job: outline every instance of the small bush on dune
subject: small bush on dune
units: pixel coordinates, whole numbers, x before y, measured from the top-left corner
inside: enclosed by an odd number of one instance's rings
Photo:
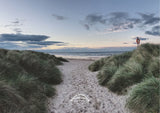
[[[39,59],[44,60],[52,60],[53,61],[55,65],[61,65],[62,64],[61,60],[60,60],[56,57],[53,55],[48,54],[40,52],[30,51],[22,51],[22,57],[28,56],[29,54],[29,56],[32,55],[36,55]]]
[[[155,57],[157,58],[154,57],[150,62],[150,64],[147,69],[149,71],[147,72],[153,74],[153,76],[158,77],[160,77],[160,76],[156,76],[159,75],[160,75],[160,57]]]
[[[160,80],[157,78],[152,77],[148,79],[147,79],[142,82],[138,84],[137,85],[131,92],[130,96],[127,100],[127,102],[126,106],[134,112],[137,113],[159,113],[159,108],[160,96],[159,98],[160,94],[159,92],[160,86]]]
[[[143,44],[139,47],[146,49],[144,50],[146,51],[154,56],[159,56],[160,50],[160,45],[152,44],[146,43],[148,44]]]
[[[90,71],[97,71],[101,69],[102,69],[103,66],[109,65],[112,66],[110,65],[117,66],[117,67],[125,63],[131,56],[132,52],[128,52],[118,55],[111,56],[104,58],[101,59],[96,61],[88,67]]]
[[[6,79],[11,79],[15,80],[19,74],[24,72],[23,69],[24,68],[22,68],[18,65],[9,61],[5,59],[0,59],[0,78],[3,79],[1,78]]]
[[[123,90],[124,90],[128,87],[136,83],[140,82],[143,78],[144,77],[146,77],[143,74],[142,65],[138,63],[134,62],[130,63],[128,63],[124,65],[125,66],[121,68],[116,72],[108,83],[107,86],[110,90],[116,93],[121,94]]]
[[[61,74],[59,70],[55,67],[47,67],[46,71],[45,69],[43,73],[44,75],[40,77],[38,77],[39,80],[48,84],[53,84],[54,85],[58,84],[62,82]]]
[[[60,71],[56,68],[53,61],[47,60],[46,61],[39,59],[36,55],[32,54],[29,57],[29,55],[22,58],[20,62],[20,64],[28,73],[32,73],[33,76],[37,77],[40,81],[51,84],[60,84],[58,83],[62,82],[61,75]]]
[[[20,94],[23,98],[27,100],[27,105],[24,107],[27,109],[23,110],[27,113],[29,112],[34,113],[45,113],[46,111],[45,105],[46,105],[45,101],[47,98],[48,97],[52,97],[55,93],[55,89],[53,89],[50,85],[43,83],[40,82],[36,79],[27,75],[22,75],[18,77],[16,81],[12,81],[10,84],[14,87],[20,92]]]
[[[113,76],[117,69],[117,66],[104,66],[100,72],[98,73],[97,77],[100,85],[106,86],[107,82],[109,81],[112,76],[112,74]]]
[[[100,70],[103,66],[104,65],[106,60],[110,58],[111,57],[107,57],[105,58],[101,58],[101,59],[96,61],[88,67],[89,70],[93,72],[96,71]]]
[[[47,97],[51,97],[55,95],[56,93],[55,89],[53,88],[51,88],[53,87],[47,84],[42,84],[42,87],[41,87],[43,91]]]
[[[21,59],[21,53],[19,51],[15,50],[9,50],[7,53],[5,58],[10,61],[14,62],[15,63],[19,63],[20,57]]]
[[[25,107],[26,102],[23,97],[22,98],[19,94],[15,89],[8,85],[3,82],[0,81],[0,113],[14,113],[12,112],[17,113],[21,112],[20,111],[22,112],[24,105]]]
[[[4,58],[6,55],[8,51],[9,50],[1,49],[0,50],[0,58]]]
[[[112,58],[114,62],[117,67],[118,65],[118,67],[122,65],[127,61],[129,61],[127,60],[131,57],[132,53],[133,52],[124,52],[126,53],[121,53],[123,54],[113,56],[113,58]],[[114,61],[114,60],[115,60],[116,61]]]
[[[40,88],[38,84],[38,81],[35,81],[33,77],[29,77],[28,75],[20,75],[20,77],[19,75],[15,81],[11,81],[13,85],[20,93],[24,98],[28,100],[28,99],[38,91],[40,90]]]
[[[63,64],[60,62],[66,60],[62,58],[60,59],[57,58],[53,55],[46,54],[38,52],[28,51],[6,50],[0,49],[0,80],[6,81],[4,82],[6,83],[2,85],[0,81],[0,113],[45,113],[47,112],[46,105],[46,98],[51,97],[55,94],[55,89],[49,84],[58,84],[62,81],[61,74],[56,65]]]
[[[57,59],[64,62],[68,62],[69,61],[61,57],[57,57]]]
[[[97,76],[97,77],[99,81],[100,85],[102,85],[106,86],[107,83],[117,70],[118,69],[120,65],[122,65],[130,58],[131,54],[131,52],[125,52],[127,53],[123,53],[122,55],[116,55],[111,57],[106,60],[104,65],[101,69],[98,75]]]

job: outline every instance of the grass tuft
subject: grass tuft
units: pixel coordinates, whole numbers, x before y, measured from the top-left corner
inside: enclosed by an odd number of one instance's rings
[[[61,62],[66,60],[62,58],[57,58],[53,55],[46,54],[38,52],[30,51],[26,51],[10,50],[0,49],[0,102],[0,113],[45,113],[47,112],[46,105],[46,99],[55,95],[55,89],[50,85],[55,85],[60,83],[62,82],[61,73],[56,66],[57,65],[64,64]]]
[[[109,90],[117,94],[128,94],[130,90],[127,90],[132,88],[133,89],[130,95],[126,106],[130,109],[136,113],[158,113],[158,108],[160,100],[159,97],[160,95],[156,93],[159,89],[160,79],[159,81],[160,75],[160,67],[159,69],[160,63],[160,45],[151,44],[147,43],[148,44],[143,44],[136,49],[130,52],[127,52],[119,55],[115,55],[110,57],[104,58],[94,62],[94,63],[89,66],[89,70],[93,71],[97,71],[99,70],[97,77],[100,85],[107,86]],[[136,87],[132,87],[132,86],[137,84],[137,86]]]
[[[158,78],[152,77],[148,79],[147,79],[142,82],[138,84],[137,85],[131,92],[129,98],[128,97],[126,106],[135,113],[159,113],[159,108],[160,96],[159,98],[160,94],[159,90],[160,88],[160,80]]]

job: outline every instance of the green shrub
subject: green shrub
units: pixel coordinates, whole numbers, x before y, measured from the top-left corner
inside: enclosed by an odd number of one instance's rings
[[[131,110],[136,113],[159,113],[160,105],[159,107],[160,103],[159,104],[160,100],[160,80],[157,78],[152,77],[148,79],[147,79],[140,83],[133,89],[132,90],[130,94],[128,100],[127,98],[127,102],[126,106]]]

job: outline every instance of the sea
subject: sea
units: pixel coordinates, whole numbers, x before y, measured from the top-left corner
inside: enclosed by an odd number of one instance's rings
[[[106,57],[119,54],[126,52],[127,51],[109,51],[107,52],[50,52],[50,54],[55,55],[57,57],[61,57],[69,59],[91,59],[95,60]]]

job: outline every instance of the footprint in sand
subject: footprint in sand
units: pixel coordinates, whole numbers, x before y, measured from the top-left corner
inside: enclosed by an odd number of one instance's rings
[[[58,67],[61,71],[63,75],[63,83],[60,83],[62,84],[56,86],[57,94],[54,98],[50,98],[49,101],[49,112],[47,113],[130,113],[125,109],[125,105],[126,97],[124,96],[118,96],[108,91],[108,89],[99,85],[98,82],[97,77],[96,79],[97,72],[93,73],[88,70],[88,66],[94,61],[80,60],[68,60],[71,62],[65,63],[64,64],[64,65]]]

